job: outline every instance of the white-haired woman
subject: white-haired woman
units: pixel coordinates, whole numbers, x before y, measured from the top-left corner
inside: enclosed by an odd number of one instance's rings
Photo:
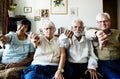
[[[34,33],[32,33],[30,34],[30,38],[32,42],[36,48],[35,55],[34,53],[34,58],[31,64],[32,65],[24,69],[24,74],[22,76],[23,79],[64,79],[63,74],[64,70],[65,58],[65,53],[64,48],[61,48],[59,47],[58,38],[54,36],[54,33],[56,29],[54,23],[51,21],[47,21],[44,26],[44,33],[43,37],[42,35],[39,36]]]

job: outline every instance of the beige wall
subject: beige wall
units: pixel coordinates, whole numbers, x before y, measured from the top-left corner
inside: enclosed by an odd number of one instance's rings
[[[66,15],[51,15],[51,13],[49,18],[46,18],[51,20],[56,24],[57,28],[62,27],[60,26],[67,28],[69,28],[71,25],[72,20],[77,17],[73,16],[70,16],[70,9],[73,8],[77,8],[78,10],[78,14],[77,19],[78,17],[80,18],[84,21],[85,25],[85,26],[89,27],[90,26],[95,26],[96,24],[95,17],[97,13],[102,12],[103,8],[102,10],[102,0],[68,0],[68,14]],[[41,18],[41,21],[34,21],[34,16],[39,16],[39,13],[40,9],[50,9],[50,0],[14,0],[14,3],[17,3],[17,6],[15,12],[16,10],[16,15],[26,15],[26,17],[32,21],[32,31],[34,31],[34,32],[39,28],[41,28],[44,21],[46,21],[46,19]],[[32,7],[32,13],[24,13],[24,7]]]

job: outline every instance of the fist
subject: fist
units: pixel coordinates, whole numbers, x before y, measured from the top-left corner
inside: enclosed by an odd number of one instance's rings
[[[70,30],[65,30],[64,32],[64,36],[65,34],[68,38],[72,38],[72,37],[74,33]]]

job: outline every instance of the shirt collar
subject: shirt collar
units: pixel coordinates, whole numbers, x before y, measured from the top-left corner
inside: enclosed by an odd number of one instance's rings
[[[80,43],[85,41],[85,36],[82,35],[82,36],[79,42],[80,42]],[[76,35],[73,35],[72,40],[73,38],[73,41],[78,39],[74,36]]]

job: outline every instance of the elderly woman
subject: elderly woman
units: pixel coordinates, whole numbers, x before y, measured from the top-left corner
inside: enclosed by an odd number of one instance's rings
[[[33,58],[34,50],[33,44],[31,42],[26,33],[30,31],[31,27],[31,22],[29,20],[25,19],[24,19],[20,21],[17,26],[17,31],[15,32],[11,32],[5,35],[0,35],[1,42],[2,42],[4,46],[5,44],[5,48],[0,62],[0,79],[3,79],[4,76],[4,79],[7,79],[9,77],[10,79],[9,75],[11,74],[12,77],[15,74],[12,72],[17,71],[22,71],[22,70],[24,67],[25,66],[29,65]],[[16,79],[17,79],[18,76],[17,76],[15,77],[13,78]]]
[[[61,48],[59,47],[58,38],[54,36],[54,33],[56,29],[54,23],[50,21],[46,22],[48,23],[45,23],[44,31],[44,35],[43,36],[39,35],[39,36],[33,33],[30,34],[30,38],[33,44],[36,48],[36,49],[33,61],[32,60],[31,66],[28,67],[23,70],[23,72],[24,72],[22,77],[24,77],[21,79],[64,79],[63,74],[64,70],[63,67],[64,69],[65,59],[65,52],[64,48]]]

